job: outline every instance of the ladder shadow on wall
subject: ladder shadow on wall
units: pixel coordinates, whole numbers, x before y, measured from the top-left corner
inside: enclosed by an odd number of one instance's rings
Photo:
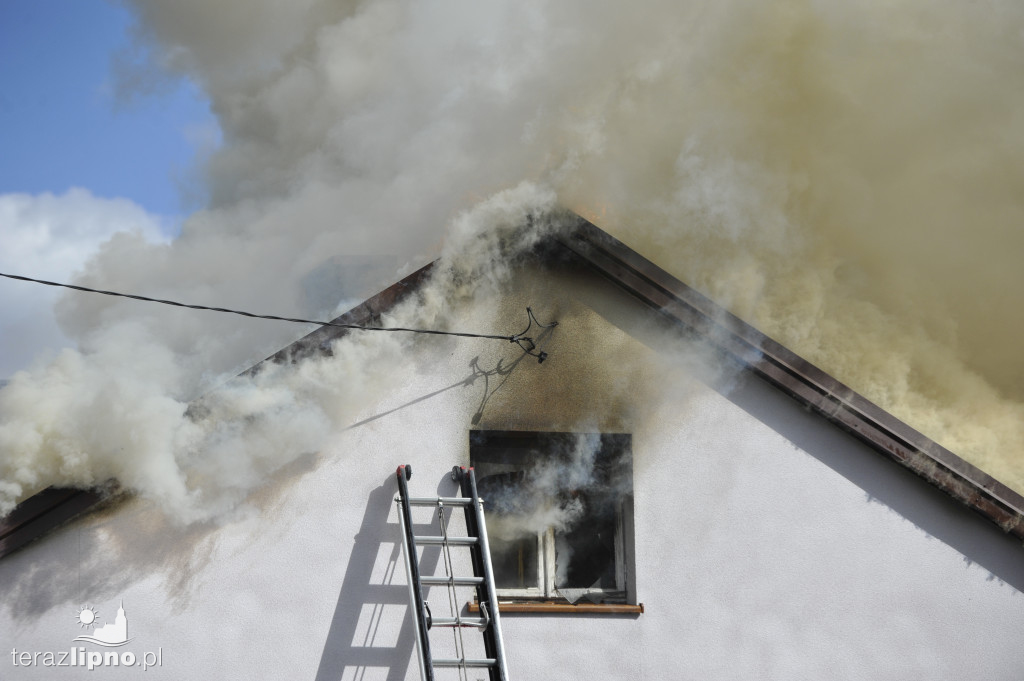
[[[354,540],[337,602],[324,645],[315,681],[353,681],[359,679],[403,680],[414,663],[415,635],[408,612],[409,598],[402,558],[401,532],[393,502],[398,490],[392,473],[382,484],[370,493],[360,528]],[[424,547],[420,560],[421,570],[431,575],[440,562],[440,548]],[[425,534],[425,527],[417,524],[415,532]]]

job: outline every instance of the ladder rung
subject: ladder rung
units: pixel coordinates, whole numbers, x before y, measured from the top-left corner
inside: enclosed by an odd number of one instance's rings
[[[477,544],[478,540],[476,537],[450,537],[446,538],[442,536],[415,536],[414,534],[413,539],[417,545],[442,545],[446,543],[453,546],[472,546]]]
[[[435,658],[431,661],[435,667],[475,667],[479,668],[486,667],[492,667],[495,663],[495,659],[491,658],[475,659],[443,658]]]
[[[490,620],[483,618],[461,618],[457,620],[454,618],[433,618],[431,621],[431,627],[454,627],[458,626],[467,627],[483,627],[489,624]]]
[[[441,503],[447,506],[468,506],[472,504],[473,499],[462,497],[436,497],[416,498],[412,497],[408,499],[411,506],[436,506]]]
[[[420,579],[422,585],[446,585],[451,584],[455,586],[478,586],[484,583],[483,577],[458,577],[436,576],[425,576]]]

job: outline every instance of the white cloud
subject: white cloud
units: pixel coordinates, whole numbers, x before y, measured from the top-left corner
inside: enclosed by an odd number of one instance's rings
[[[66,283],[113,234],[120,232],[134,232],[151,242],[165,241],[159,217],[150,214],[129,199],[108,199],[95,196],[85,189],[73,188],[62,194],[0,194],[0,271]],[[61,289],[2,278],[0,282],[0,379],[30,365],[33,358],[74,344],[60,330],[54,317],[53,305],[61,294]]]

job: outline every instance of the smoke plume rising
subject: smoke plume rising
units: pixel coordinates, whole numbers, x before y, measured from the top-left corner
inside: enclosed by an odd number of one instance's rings
[[[204,167],[210,203],[187,220],[173,244],[156,244],[128,234],[112,237],[77,280],[86,285],[279,314],[329,316],[345,300],[360,299],[439,253],[477,279],[496,276],[493,243],[517,221],[560,204],[575,208],[645,255],[927,434],[1017,489],[1024,489],[1024,361],[1016,350],[1024,320],[1016,308],[1024,293],[1021,171],[1024,92],[1023,8],[1014,3],[852,2],[541,2],[208,2],[126,2],[140,17],[135,37],[152,70],[191,77],[208,92],[225,142]],[[49,483],[92,484],[111,476],[191,518],[228,503],[289,457],[310,450],[366,397],[344,386],[393,384],[386,359],[399,357],[402,339],[353,337],[331,358],[312,360],[292,373],[272,370],[216,394],[206,423],[183,418],[188,402],[301,334],[290,328],[73,294],[57,305],[62,329],[80,344],[46,366],[16,375],[0,395],[0,513],[26,492]],[[307,295],[310,273],[338,254],[377,263],[329,304]],[[440,303],[467,295],[465,279],[441,282],[423,295],[424,308],[398,311],[403,320],[442,321]]]

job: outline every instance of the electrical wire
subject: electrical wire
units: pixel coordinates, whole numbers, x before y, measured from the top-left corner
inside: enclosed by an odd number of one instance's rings
[[[400,327],[379,327],[267,315],[226,308],[190,304],[174,301],[56,282],[0,272],[0,277],[79,291],[185,308],[233,314],[251,318],[290,322],[365,331],[386,331],[503,340],[519,345],[528,354],[537,357],[540,363],[548,357],[546,352],[532,352],[536,347],[533,339],[524,335],[535,323],[541,328],[550,328],[558,325],[557,321],[544,325],[537,320],[528,306],[527,310],[529,323],[522,333],[510,335],[486,334]]]

